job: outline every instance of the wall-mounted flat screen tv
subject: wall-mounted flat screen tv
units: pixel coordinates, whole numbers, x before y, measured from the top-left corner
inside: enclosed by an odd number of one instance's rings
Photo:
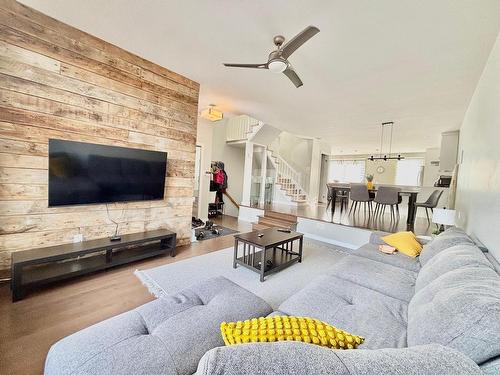
[[[60,140],[49,139],[49,172],[48,201],[50,206],[119,202],[163,199],[164,195],[167,160],[167,153],[161,152]]]

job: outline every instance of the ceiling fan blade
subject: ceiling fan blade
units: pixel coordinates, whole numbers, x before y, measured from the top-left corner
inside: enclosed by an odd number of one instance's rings
[[[224,63],[223,65],[227,67],[231,67],[248,68],[266,69],[268,68],[267,63],[261,64],[240,64]]]
[[[292,39],[286,43],[283,47],[281,56],[286,59],[301,46],[320,31],[317,27],[313,26],[309,26],[298,34]]]
[[[304,84],[303,83],[297,74],[291,66],[289,65],[283,72],[292,82],[296,87],[297,88],[302,86]]]

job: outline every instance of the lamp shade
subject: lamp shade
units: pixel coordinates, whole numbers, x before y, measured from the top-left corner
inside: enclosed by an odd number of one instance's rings
[[[433,223],[452,226],[455,225],[456,212],[455,210],[447,209],[437,209],[437,208],[433,210],[433,214],[432,219]]]
[[[216,121],[223,119],[223,112],[214,108],[214,106],[210,106],[201,112],[201,117],[202,117],[209,120],[213,122]]]

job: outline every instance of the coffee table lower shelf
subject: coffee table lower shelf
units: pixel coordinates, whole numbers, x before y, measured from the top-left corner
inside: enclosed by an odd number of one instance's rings
[[[299,254],[294,252],[290,253],[284,250],[276,249],[277,250],[258,251],[253,254],[246,255],[246,257],[242,256],[236,259],[235,263],[245,267],[258,273],[261,273],[262,252],[265,254],[264,263],[265,266],[264,271],[264,277],[288,267],[293,264],[302,260]],[[267,264],[268,260],[272,262],[272,266],[268,267]]]
[[[233,269],[240,265],[260,274],[260,281],[263,282],[266,276],[284,269],[295,263],[300,263],[302,260],[302,252],[303,236],[301,233],[293,232],[283,233],[275,228],[272,228],[261,231],[257,231],[235,235],[234,253],[233,260]]]

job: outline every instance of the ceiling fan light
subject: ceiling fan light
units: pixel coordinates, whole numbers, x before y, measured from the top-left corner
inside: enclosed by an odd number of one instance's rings
[[[271,60],[268,65],[268,69],[276,73],[281,73],[286,70],[287,66],[288,66],[286,62],[282,60]]]

